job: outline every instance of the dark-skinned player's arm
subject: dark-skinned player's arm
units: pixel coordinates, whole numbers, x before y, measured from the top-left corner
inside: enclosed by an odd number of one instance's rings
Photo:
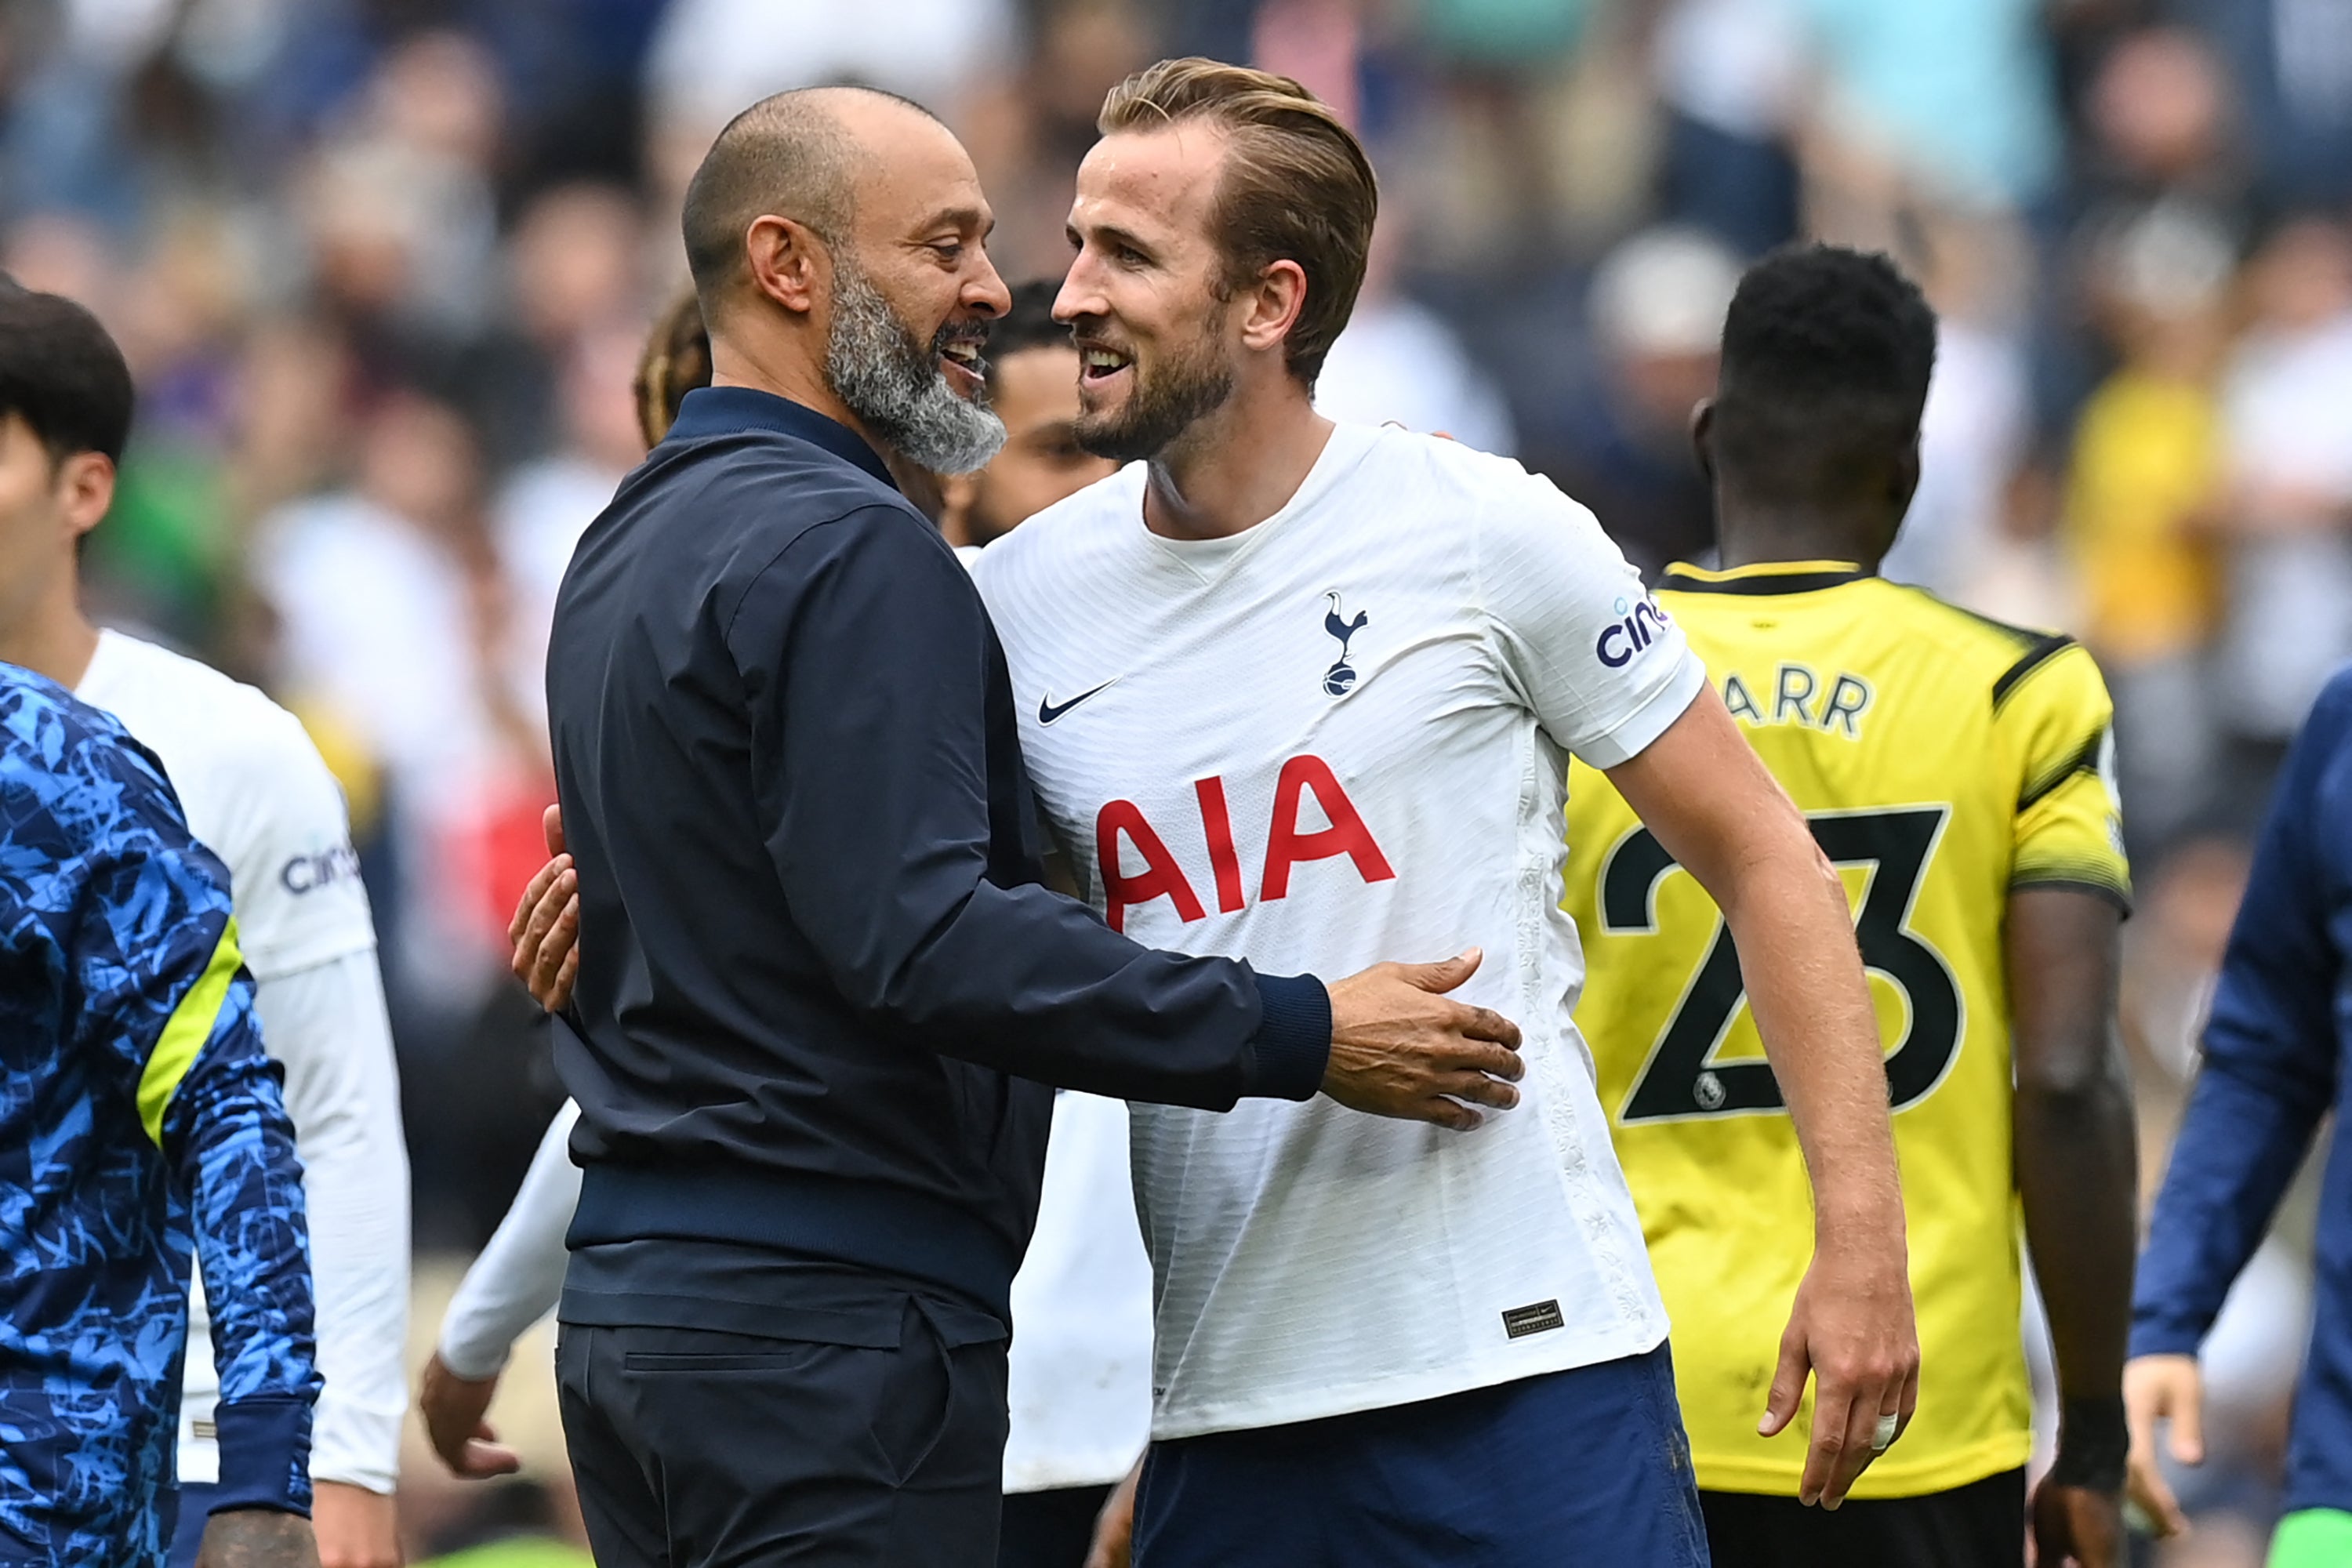
[[[2137,1132],[2127,1069],[2115,1026],[2121,909],[2111,897],[2065,887],[2024,887],[2011,893],[2005,942],[2014,1055],[2014,1160],[2026,1230],[2052,1333],[2063,1411],[2055,1467],[2036,1490],[2032,1511],[2038,1563],[2119,1568],[2126,1548],[2121,1512],[2126,1440],[2122,1389],[2136,1245]]]
[[[1785,1429],[1797,1414],[1808,1372],[1816,1381],[1815,1415],[1800,1500],[1834,1509],[1873,1458],[1883,1415],[1906,1425],[1916,1403],[1919,1352],[1907,1273],[1907,1243],[1879,1037],[1842,882],[1797,809],[1741,735],[1711,686],[1655,742],[1607,775],[1671,856],[1694,875],[1721,910],[1738,949],[1747,994],[1806,1161],[1815,1196],[1816,1254],[1796,1297],[1760,1429],[1767,1436]]]

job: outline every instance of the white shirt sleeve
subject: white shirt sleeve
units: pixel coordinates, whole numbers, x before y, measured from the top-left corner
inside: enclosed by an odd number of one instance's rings
[[[515,1340],[558,1304],[568,1259],[565,1239],[581,1189],[582,1173],[570,1159],[567,1142],[579,1115],[577,1104],[567,1100],[546,1131],[511,1207],[458,1286],[444,1319],[437,1347],[441,1360],[457,1377],[479,1381],[502,1371]]]
[[[1588,509],[1564,496],[1549,479],[1514,470],[1485,506],[1476,534],[1478,584],[1491,646],[1503,673],[1554,741],[1597,768],[1614,767],[1638,754],[1681,716],[1706,682],[1704,665]]]
[[[409,1175],[399,1111],[399,1089],[382,985],[372,949],[257,982],[257,1001],[268,1048],[285,1067],[285,1096],[304,1166],[317,1312],[318,1362],[324,1384],[315,1414],[311,1459],[312,1478],[390,1492],[396,1482],[401,1423],[406,1402],[404,1362],[409,1280]]]

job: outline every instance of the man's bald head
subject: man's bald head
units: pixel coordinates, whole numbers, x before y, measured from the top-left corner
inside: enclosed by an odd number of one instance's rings
[[[937,124],[936,118],[916,102],[877,89],[850,87],[799,89],[773,95],[742,111],[722,130],[696,172],[684,199],[683,231],[688,264],[707,320],[746,269],[744,237],[752,221],[768,214],[804,224],[829,247],[848,241],[860,183],[885,167],[876,152],[874,132],[881,122],[912,114]]]

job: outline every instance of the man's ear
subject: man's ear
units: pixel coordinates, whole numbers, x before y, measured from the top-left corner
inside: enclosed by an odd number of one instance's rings
[[[832,277],[831,262],[823,240],[803,223],[774,215],[763,215],[752,220],[744,236],[751,283],[755,290],[796,315],[814,311],[821,291]]]
[[[112,460],[101,453],[86,451],[71,455],[60,462],[56,489],[61,501],[61,517],[77,542],[101,522],[111,504],[116,486],[116,467]]]
[[[1302,268],[1295,260],[1282,259],[1268,265],[1249,294],[1249,310],[1243,325],[1243,344],[1251,351],[1263,352],[1278,347],[1296,326],[1307,300],[1308,285]]]
[[[1716,471],[1712,450],[1715,427],[1716,401],[1711,398],[1703,398],[1695,405],[1690,419],[1690,435],[1697,465],[1710,486],[1715,483]]]

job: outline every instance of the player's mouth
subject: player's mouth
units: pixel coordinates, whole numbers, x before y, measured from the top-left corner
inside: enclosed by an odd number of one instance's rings
[[[1100,393],[1109,390],[1119,377],[1129,373],[1133,365],[1133,355],[1100,343],[1081,343],[1080,348],[1080,384],[1082,390],[1090,393]]]
[[[967,401],[980,397],[984,390],[984,363],[982,352],[985,342],[985,331],[976,331],[945,328],[935,341],[935,358],[941,375],[953,392]]]

